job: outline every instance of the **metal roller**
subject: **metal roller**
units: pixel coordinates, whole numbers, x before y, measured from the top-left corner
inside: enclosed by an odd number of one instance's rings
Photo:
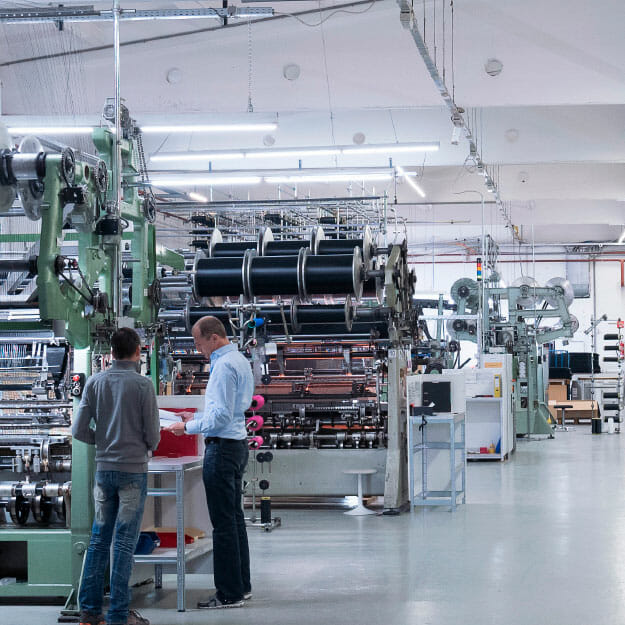
[[[479,296],[478,283],[470,278],[462,278],[455,281],[451,288],[451,296],[454,302],[458,304],[464,300],[467,308],[473,309],[476,308],[479,302]]]
[[[523,296],[517,299],[517,304],[526,309],[537,308],[540,306],[541,301],[540,297],[533,294],[533,289],[540,287],[537,281],[532,276],[522,276],[512,281],[512,287],[520,287]]]
[[[37,262],[38,258],[36,256],[32,256],[27,259],[0,259],[0,272],[25,272],[33,275],[37,275]]]
[[[572,285],[566,278],[554,277],[547,282],[545,286],[555,290],[556,292],[564,297],[565,304],[567,308],[574,302],[574,293]],[[546,295],[545,300],[548,304],[555,308],[558,306],[558,297],[551,295]]]
[[[45,174],[45,155],[42,145],[35,136],[25,136],[19,146],[18,153],[13,156],[12,163],[13,174],[17,180],[17,191],[26,216],[33,221],[41,219],[41,206],[43,201],[44,189],[43,178]],[[38,155],[33,159],[33,154]]]
[[[11,208],[16,195],[16,191],[13,185],[0,181],[0,214],[8,212]],[[4,125],[0,124],[0,154],[11,151],[12,141],[7,129]]]

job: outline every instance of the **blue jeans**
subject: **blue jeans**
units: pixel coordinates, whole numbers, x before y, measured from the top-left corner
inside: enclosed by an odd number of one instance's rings
[[[85,563],[79,597],[81,611],[94,615],[100,615],[102,610],[104,577],[110,561],[110,547],[114,531],[113,552],[110,582],[110,604],[106,623],[117,625],[126,625],[130,598],[129,580],[132,569],[134,552],[137,544],[147,491],[147,474],[115,471],[96,471],[94,491],[95,507],[95,517]]]
[[[249,454],[246,440],[221,439],[207,444],[205,451],[203,469],[203,477],[210,519],[213,526],[213,553],[214,579],[219,600],[233,601],[240,600],[244,593],[251,591],[249,550],[244,516],[242,506],[242,480]]]

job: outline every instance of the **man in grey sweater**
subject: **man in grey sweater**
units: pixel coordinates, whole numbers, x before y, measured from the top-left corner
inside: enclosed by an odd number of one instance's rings
[[[141,348],[139,335],[131,328],[122,328],[114,333],[111,342],[114,361],[111,368],[89,378],[84,390],[82,400],[73,423],[72,434],[75,439],[96,446],[96,467],[94,493],[95,516],[80,589],[81,625],[101,625],[104,621],[102,612],[104,575],[110,560],[110,545],[115,531],[110,582],[110,604],[106,622],[110,625],[149,625],[148,621],[133,610],[128,610],[130,595],[128,584],[132,568],[132,559],[138,538],[147,490],[147,471],[150,452],[156,448],[160,440],[160,426],[155,391],[151,381],[139,373]]]

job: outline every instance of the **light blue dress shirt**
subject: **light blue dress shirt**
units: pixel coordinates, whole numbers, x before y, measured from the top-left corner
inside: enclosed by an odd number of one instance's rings
[[[186,433],[195,434],[201,433],[205,437],[216,437],[240,440],[247,438],[244,413],[250,406],[254,389],[254,380],[250,364],[243,354],[238,351],[235,345],[230,343],[214,351],[210,358],[210,376],[206,388],[204,410],[200,417],[186,423]]]

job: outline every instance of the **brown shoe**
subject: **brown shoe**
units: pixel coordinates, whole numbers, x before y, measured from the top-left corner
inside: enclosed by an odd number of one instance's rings
[[[135,610],[129,610],[127,622],[127,625],[150,625],[149,620],[141,616],[139,612]]]

